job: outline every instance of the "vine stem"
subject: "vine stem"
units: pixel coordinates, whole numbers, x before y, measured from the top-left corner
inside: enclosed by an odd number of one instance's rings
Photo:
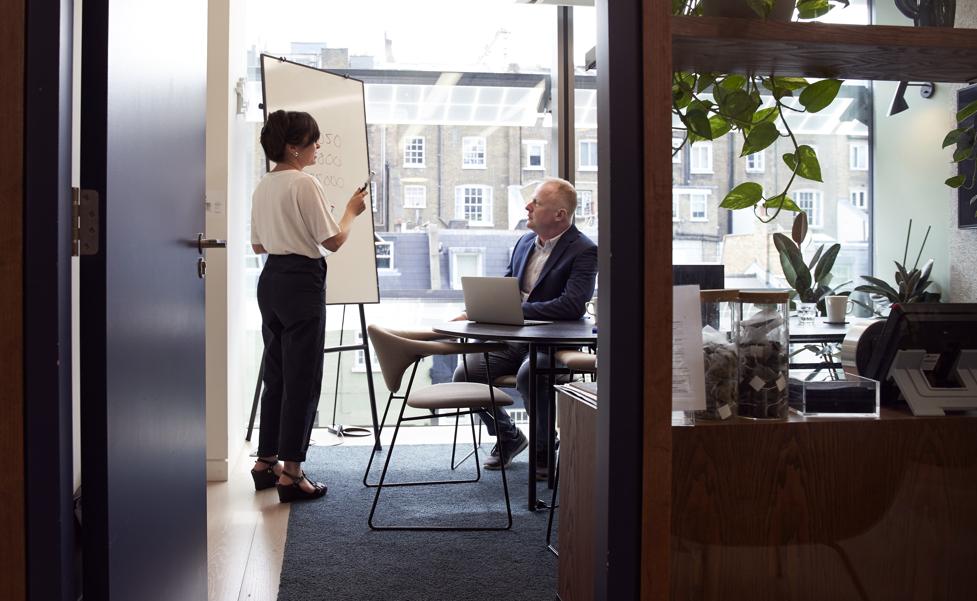
[[[801,163],[798,154],[799,147],[796,138],[785,117],[783,111],[784,105],[778,95],[775,81],[772,74],[770,80],[773,88],[773,94],[777,109],[778,114],[787,132],[787,136],[783,137],[789,137],[794,147],[795,165],[790,178],[784,189],[779,196],[783,197],[782,198],[773,215],[766,219],[760,216],[755,205],[754,207],[754,213],[758,220],[763,223],[769,223],[776,219],[782,210],[787,191],[789,190],[797,176]],[[770,200],[764,197],[763,201]]]

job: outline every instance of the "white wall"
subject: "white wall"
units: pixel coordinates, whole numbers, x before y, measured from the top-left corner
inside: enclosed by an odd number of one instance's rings
[[[932,226],[920,264],[933,257],[935,263],[931,277],[946,297],[950,289],[950,247],[951,207],[955,201],[953,191],[942,182],[955,173],[950,163],[951,152],[940,148],[946,132],[954,128],[956,86],[937,82],[935,97],[924,99],[919,95],[919,88],[910,87],[905,95],[910,109],[894,116],[888,116],[888,108],[896,88],[897,82],[875,82],[874,175],[874,274],[894,284],[895,260],[902,261],[908,220],[914,220],[908,263],[913,264],[927,226]],[[875,2],[875,23],[881,25],[913,25],[895,7],[893,2]]]
[[[232,7],[230,0],[210,0],[208,18],[208,77],[206,147],[206,236],[228,240],[227,250],[207,250],[208,275],[206,281],[206,344],[207,480],[227,480],[229,457],[234,457],[243,442],[244,427],[240,399],[242,393],[236,371],[240,362],[236,355],[241,350],[239,294],[227,293],[241,288],[244,250],[244,215],[240,201],[244,182],[239,167],[247,162],[249,146],[240,143],[250,130],[238,114],[235,82],[246,75],[246,55],[243,48],[244,24],[241,2]]]

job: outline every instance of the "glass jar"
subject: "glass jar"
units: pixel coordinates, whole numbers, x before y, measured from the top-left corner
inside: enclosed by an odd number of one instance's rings
[[[756,419],[784,419],[788,417],[789,307],[789,293],[785,291],[739,291],[740,316],[736,339],[739,358],[739,378],[737,412],[739,416]]]
[[[700,290],[700,296],[703,328],[702,334],[704,361],[706,410],[695,411],[696,418],[714,420],[726,419],[736,414],[736,407],[738,396],[738,376],[739,362],[736,344],[736,334],[738,326],[740,306],[738,289]]]

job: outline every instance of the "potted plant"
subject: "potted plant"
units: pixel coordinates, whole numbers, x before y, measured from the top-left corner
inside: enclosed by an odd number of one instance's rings
[[[701,140],[714,140],[732,131],[739,131],[744,135],[740,158],[765,150],[783,136],[793,143],[793,152],[786,153],[781,157],[792,173],[784,189],[766,192],[759,183],[746,182],[734,187],[724,198],[720,206],[727,209],[753,208],[759,219],[765,222],[773,221],[783,209],[796,212],[801,210],[787,195],[796,178],[803,178],[821,182],[822,176],[817,154],[811,146],[799,144],[785,117],[785,111],[817,113],[834,102],[843,82],[837,78],[811,82],[804,78],[705,72],[675,72],[673,76],[672,111],[683,125],[685,133],[672,155],[677,154],[685,145]],[[747,6],[759,17],[766,18],[783,4],[774,0],[673,0],[673,15],[734,14],[720,9],[720,4],[742,7]],[[847,0],[788,0],[787,7],[792,10],[796,5],[800,19],[817,18],[832,9],[835,3],[847,6]],[[785,98],[797,97],[801,108],[786,105]],[[762,96],[771,96],[774,105],[765,107]],[[761,217],[760,206],[767,214]]]
[[[792,289],[790,293],[791,309],[795,308],[798,303],[814,305],[818,314],[825,315],[824,296],[839,294],[838,290],[852,282],[847,281],[835,287],[831,286],[832,276],[831,271],[842,246],[838,243],[832,244],[825,252],[825,245],[820,245],[810,261],[805,261],[802,251],[802,244],[808,233],[807,213],[801,211],[795,218],[790,238],[779,232],[773,234],[774,244],[777,249],[786,280]]]
[[[860,276],[870,283],[855,287],[855,291],[868,293],[883,300],[887,305],[923,302],[940,302],[941,294],[927,291],[932,282],[929,278],[934,264],[933,259],[929,259],[920,270],[918,264],[932,226],[928,227],[912,270],[907,270],[905,266],[907,260],[912,224],[910,219],[908,228],[904,256],[902,262],[894,261],[896,268],[895,279],[896,285],[892,286],[883,280],[872,276]],[[882,316],[882,312],[872,307],[868,307],[877,315]]]

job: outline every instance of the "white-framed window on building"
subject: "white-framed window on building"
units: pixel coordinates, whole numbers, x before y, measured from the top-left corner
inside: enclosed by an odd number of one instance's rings
[[[421,209],[426,208],[426,185],[406,184],[403,187],[403,207],[406,209]]]
[[[363,350],[355,350],[353,358],[353,363],[351,367],[351,372],[358,373],[365,373],[366,369],[365,354]],[[380,373],[380,367],[378,359],[374,349],[372,345],[369,345],[370,350],[371,366],[373,373]],[[363,339],[361,331],[357,331],[356,336],[357,344],[362,344]]]
[[[486,169],[486,138],[479,136],[467,136],[462,138],[462,152],[463,156],[462,167],[465,169]]]
[[[850,189],[850,202],[853,207],[865,210],[868,208],[867,195],[867,189],[863,187],[859,187]]]
[[[745,168],[747,172],[756,173],[761,173],[765,171],[765,151],[759,151],[746,157],[746,166]]]
[[[493,190],[490,186],[478,185],[461,185],[455,187],[455,219],[465,219],[470,225],[481,226],[493,226],[492,207]]]
[[[544,164],[545,158],[544,154],[545,150],[545,142],[540,140],[524,140],[525,156],[525,163],[523,168],[527,170],[545,170]]]
[[[672,138],[671,144],[672,152],[672,164],[680,164],[682,156],[682,150],[675,151],[682,145],[683,141],[681,138]]]
[[[393,242],[391,241],[374,242],[375,246],[376,263],[379,270],[389,270],[394,269],[394,255]]]
[[[711,141],[705,142],[700,141],[692,144],[690,148],[690,172],[694,174],[713,174],[713,145]]]
[[[823,226],[823,211],[822,192],[817,190],[797,190],[793,192],[793,199],[800,209],[806,212],[808,217],[808,223],[811,228],[819,228]]]
[[[466,276],[484,276],[484,261],[485,249],[480,247],[453,247],[449,249],[449,260],[450,280],[452,289],[462,290],[461,277]]]
[[[867,141],[855,141],[849,143],[850,169],[857,171],[868,171],[868,145]]]
[[[684,200],[689,205],[689,220],[695,222],[708,221],[708,205],[712,193],[710,189],[682,188],[673,188],[672,205],[673,222],[680,220],[680,208]]]
[[[413,136],[415,137],[406,137],[404,145],[404,167],[411,167],[416,168],[425,166],[425,137]]]
[[[595,210],[593,198],[593,189],[582,189],[577,187],[577,204],[575,213],[575,217],[578,222],[589,220],[595,216]]]
[[[578,147],[578,168],[582,171],[595,171],[598,169],[597,148],[597,141],[592,139],[579,140]]]
[[[377,182],[371,180],[370,185],[370,197],[372,212],[376,213],[378,205],[377,190]]]

